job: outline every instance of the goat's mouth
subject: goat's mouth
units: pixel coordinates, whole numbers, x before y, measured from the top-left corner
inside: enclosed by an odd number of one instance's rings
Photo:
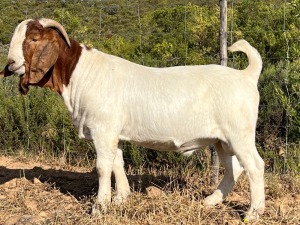
[[[8,66],[9,71],[14,74],[16,74],[20,76],[23,76],[25,73],[25,66],[23,63],[22,65],[16,68],[12,68],[11,66]]]
[[[25,64],[23,64],[20,66],[16,68],[12,65],[11,64],[7,64],[4,69],[0,72],[0,76],[4,76],[5,77],[10,76],[14,74],[18,74],[20,77],[24,75],[25,73]]]
[[[0,72],[0,75],[4,77],[10,76],[14,74],[14,72],[9,70],[9,65],[6,65],[4,69]]]

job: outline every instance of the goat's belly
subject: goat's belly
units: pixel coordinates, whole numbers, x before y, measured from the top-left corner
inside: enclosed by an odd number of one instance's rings
[[[218,141],[218,139],[198,138],[200,139],[195,139],[184,143],[180,143],[180,142],[175,140],[161,141],[154,140],[144,141],[135,141],[131,140],[130,142],[134,143],[143,147],[155,150],[164,151],[169,151],[180,152],[186,154],[191,154],[196,150],[203,148]]]
[[[177,142],[171,141],[130,141],[130,142],[141,146],[145,148],[162,151],[178,151],[179,147],[176,143]]]

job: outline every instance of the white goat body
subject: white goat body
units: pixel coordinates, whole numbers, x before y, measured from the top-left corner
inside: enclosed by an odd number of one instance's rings
[[[116,202],[123,202],[129,194],[130,190],[123,166],[122,149],[122,141],[130,141],[151,149],[174,151],[190,154],[195,150],[210,144],[215,144],[220,159],[225,168],[225,175],[216,191],[205,199],[204,205],[214,205],[220,203],[230,191],[244,168],[250,179],[251,205],[246,218],[256,218],[258,214],[263,212],[265,204],[264,195],[264,164],[257,152],[255,145],[255,130],[258,113],[259,95],[257,88],[257,83],[262,67],[262,62],[259,54],[246,40],[240,40],[230,47],[230,51],[241,51],[247,54],[249,61],[249,66],[244,70],[238,70],[218,65],[184,66],[165,68],[153,68],[142,66],[114,56],[80,45],[73,40],[69,41],[61,25],[57,25],[64,37],[65,43],[60,34],[46,26],[48,20],[42,19],[37,21],[27,20],[21,23],[17,28],[12,39],[7,68],[22,75],[20,85],[25,90],[28,85],[49,86],[60,93],[79,131],[79,137],[93,140],[97,153],[97,169],[99,176],[99,186],[97,202],[104,208],[111,199],[111,172],[115,174],[117,186]],[[36,43],[30,43],[30,36],[38,30],[41,34],[40,42],[44,44],[49,40],[53,39],[52,43],[60,42],[53,47],[61,49],[59,54],[68,54],[65,58],[59,55],[52,68],[39,70],[32,68],[28,54]],[[80,54],[74,68],[64,68],[72,65],[62,60],[74,57],[71,51],[75,48],[80,49]],[[66,70],[71,72],[69,82],[61,74]],[[49,48],[42,56],[41,62],[47,61]],[[38,78],[35,71],[44,71],[44,78]],[[24,35],[25,30],[25,26],[30,26]],[[26,62],[24,68],[18,67]],[[47,39],[43,39],[43,35],[47,35]],[[56,88],[50,86],[55,83]],[[25,40],[19,38],[25,36]],[[69,51],[67,44],[71,47]],[[49,80],[44,81],[45,77]]]
[[[203,146],[202,140],[206,140],[204,145],[220,140],[226,143],[229,136],[236,131],[240,133],[240,127],[251,126],[254,130],[257,117],[257,111],[259,98],[256,86],[256,75],[252,75],[248,69],[241,71],[218,65],[194,66],[182,66],[167,68],[150,68],[135,64],[123,59],[94,50],[88,50],[84,49],[68,86],[64,88],[62,95],[75,123],[79,126],[80,137],[87,137],[82,133],[83,128],[96,129],[103,126],[116,133],[118,139],[138,143],[146,147],[161,150],[187,151],[190,147],[194,149]],[[259,73],[260,66],[255,73]],[[211,139],[210,143],[206,142]]]

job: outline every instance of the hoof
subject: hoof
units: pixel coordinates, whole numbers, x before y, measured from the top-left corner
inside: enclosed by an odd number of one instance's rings
[[[98,203],[95,203],[92,207],[91,215],[93,216],[97,216],[105,214],[107,211],[107,207]]]
[[[245,223],[251,223],[257,221],[258,221],[259,217],[258,213],[254,214],[253,213],[249,214],[251,213],[246,213],[246,214],[243,221]]]
[[[203,204],[205,206],[214,206],[221,203],[223,200],[222,196],[220,196],[218,192],[214,192],[213,194],[205,198]]]
[[[259,220],[259,215],[262,215],[264,212],[265,207],[261,207],[261,208],[253,210],[249,210],[246,214],[244,218],[244,223],[254,222],[258,220]]]
[[[113,202],[116,205],[120,205],[126,202],[128,198],[128,197],[130,194],[131,193],[130,190],[125,190],[121,191],[118,191],[117,195],[115,197],[114,195]]]

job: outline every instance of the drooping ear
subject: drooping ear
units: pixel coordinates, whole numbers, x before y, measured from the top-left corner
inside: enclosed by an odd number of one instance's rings
[[[43,39],[39,41],[33,54],[31,61],[30,69],[29,82],[31,84],[35,84],[42,80],[44,76],[55,63],[58,57],[59,53],[59,44],[57,40],[53,39],[43,38]]]

